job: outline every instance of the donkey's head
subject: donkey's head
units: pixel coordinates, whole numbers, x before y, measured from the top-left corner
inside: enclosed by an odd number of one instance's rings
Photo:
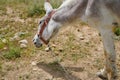
[[[58,26],[59,24],[52,19],[51,19],[54,13],[55,13],[55,9],[54,11],[51,5],[48,0],[46,0],[45,4],[44,5],[44,6],[46,13],[44,17],[42,17],[39,23],[38,31],[33,40],[34,43],[37,48],[38,46],[38,48],[42,46],[43,43],[47,45],[48,44],[50,39],[58,32]]]

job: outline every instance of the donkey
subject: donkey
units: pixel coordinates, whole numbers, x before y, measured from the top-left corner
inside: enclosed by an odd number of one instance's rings
[[[66,0],[62,3],[60,7],[56,9],[53,9],[49,1],[50,0],[46,0],[44,4],[44,9],[45,7],[46,12],[45,16],[40,20],[38,31],[33,40],[34,43],[36,47],[41,47],[44,42],[47,46],[51,38],[55,36],[58,32],[61,27],[62,26],[67,23],[69,23],[68,24],[77,20],[81,20],[85,22],[90,26],[94,27],[95,28],[100,32],[104,47],[105,61],[104,69],[97,73],[98,77],[102,79],[103,80],[117,80],[117,74],[116,59],[116,55],[114,41],[113,37],[114,33],[114,28],[120,24],[120,9],[119,11],[120,5],[120,0]]]

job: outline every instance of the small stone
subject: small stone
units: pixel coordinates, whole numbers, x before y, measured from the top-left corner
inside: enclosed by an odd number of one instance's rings
[[[27,48],[27,45],[22,43],[21,45],[20,43],[20,48]]]
[[[50,51],[50,47],[48,47],[44,49],[46,50],[44,51],[49,52]]]
[[[6,39],[2,39],[2,42],[6,44],[7,42],[7,40]]]
[[[80,37],[80,40],[84,40],[85,38],[84,37]]]
[[[24,32],[19,32],[14,35],[17,36],[22,37],[20,36],[27,34]]]
[[[50,75],[49,75],[48,78],[44,79],[47,80],[57,80],[53,78],[55,77]]]
[[[19,43],[24,44],[28,44],[28,42],[25,38],[24,40],[19,41]]]
[[[20,37],[16,35],[13,37],[13,41],[18,40],[20,40]]]
[[[26,32],[17,32],[19,33],[15,33],[13,38],[10,39],[10,41],[20,40],[20,37],[26,34],[28,32],[24,33]]]
[[[2,48],[5,50],[7,50],[7,47]]]
[[[33,71],[37,71],[39,69],[37,68],[33,68]]]
[[[61,48],[60,47],[59,52],[63,52],[63,48]]]
[[[1,39],[3,35],[0,34],[0,37]]]
[[[36,62],[32,62],[32,63],[30,64],[34,66],[38,64]]]
[[[9,40],[10,41],[14,41],[14,38],[11,37]]]
[[[52,47],[56,48],[56,46],[57,45],[53,44]]]

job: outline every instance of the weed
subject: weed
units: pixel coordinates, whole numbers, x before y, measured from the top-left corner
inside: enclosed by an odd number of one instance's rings
[[[2,5],[6,3],[6,1],[4,0],[0,0],[0,5]]]
[[[13,59],[15,59],[21,57],[21,53],[20,48],[14,47],[11,47],[7,52],[6,50],[5,54],[3,54],[3,57],[10,60]]]
[[[120,28],[115,28],[115,32],[114,33],[118,36],[120,36]]]
[[[72,57],[75,62],[79,61],[77,60],[79,59],[77,54],[72,54]]]
[[[35,4],[31,7],[29,8],[28,9],[28,17],[32,17],[36,15],[37,16],[43,14],[45,14],[45,12],[43,8],[40,8],[40,6]]]
[[[44,0],[41,1],[41,2],[37,0],[36,0],[29,6],[28,7],[28,12],[27,10],[28,14],[28,17],[39,16],[40,15],[44,15],[45,13],[44,7],[43,6],[44,4]],[[55,8],[56,8],[60,5],[61,1],[56,1],[56,2],[52,0],[51,3],[54,9]],[[43,4],[38,4],[38,3],[42,3]]]
[[[0,49],[3,49],[5,46],[5,44],[0,41]]]
[[[2,70],[2,63],[0,61],[0,73]]]
[[[3,70],[3,64],[4,63],[0,62],[0,79],[5,76],[5,72]]]
[[[96,66],[98,69],[102,69],[103,65],[102,67],[103,63],[103,61],[102,63],[100,59],[96,59],[95,63],[96,61]]]
[[[0,6],[0,16],[7,14],[6,13],[6,8],[2,6]]]
[[[68,45],[71,52],[71,49],[73,49],[75,44],[73,43],[75,39],[75,35],[70,32],[70,34],[68,36],[68,41],[67,39],[66,45]]]
[[[24,74],[26,75],[20,75],[18,80],[29,80],[29,74]]]
[[[88,24],[84,22],[80,22],[80,25],[83,26],[88,25]]]

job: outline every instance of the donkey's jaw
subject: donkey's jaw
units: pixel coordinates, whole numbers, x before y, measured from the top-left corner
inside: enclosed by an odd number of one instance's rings
[[[33,44],[36,45],[34,46],[38,48],[42,46],[42,44],[37,34],[36,34],[33,39]]]

